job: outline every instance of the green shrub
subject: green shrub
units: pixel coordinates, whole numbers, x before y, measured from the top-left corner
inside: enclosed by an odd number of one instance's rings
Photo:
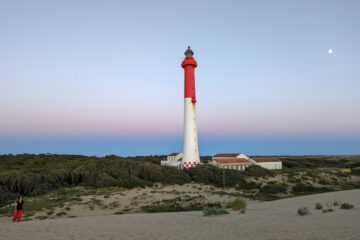
[[[194,182],[199,183],[222,187],[224,182],[226,187],[234,187],[246,183],[245,178],[245,173],[237,170],[221,169],[213,166],[203,165],[196,168],[181,170],[176,168],[156,165],[152,165],[152,162],[158,162],[165,156],[135,157],[129,157],[125,158],[112,155],[104,157],[73,155],[41,154],[40,155],[28,154],[20,154],[18,155],[0,155],[0,207],[12,202],[21,194],[25,196],[34,196],[47,193],[54,190],[65,187],[82,186],[99,188],[115,186],[124,188],[128,188],[152,186],[153,183],[170,184],[182,184]]]
[[[310,212],[307,207],[301,207],[303,208],[298,208],[298,209],[297,213],[301,216],[308,215]]]
[[[324,213],[331,212],[335,211],[331,208],[327,208],[329,209],[323,209],[322,212]]]
[[[229,213],[226,209],[222,209],[217,207],[204,207],[202,211],[203,211],[203,215],[205,216],[220,215],[225,214],[229,214]]]
[[[200,210],[205,206],[202,202],[202,198],[200,197],[189,197],[183,196],[185,197],[178,197],[171,199],[165,199],[160,202],[155,202],[151,205],[142,206],[141,209],[145,212],[149,213],[170,212],[192,211],[196,211]]]
[[[66,215],[68,214],[65,212],[59,212],[55,215],[57,216],[61,216]]]
[[[123,211],[118,211],[113,214],[117,215],[120,215],[126,213]]]
[[[320,203],[316,203],[315,205],[315,209],[320,210],[323,208],[322,204]]]
[[[341,204],[340,208],[343,209],[352,209],[354,206],[352,204],[348,203],[345,203]]]
[[[247,208],[247,204],[246,199],[240,198],[236,198],[232,203],[232,209],[236,211],[245,210]]]
[[[224,182],[226,187],[234,187],[241,184],[246,183],[244,172],[236,170],[226,169],[221,169],[210,165],[198,166],[200,167],[194,168],[184,169],[183,173],[184,172],[189,175],[192,181],[199,183],[208,184],[213,185],[219,187],[223,187]],[[225,180],[225,182],[222,181]]]
[[[46,213],[47,215],[51,215],[55,212],[52,210],[48,211]]]
[[[292,188],[292,192],[296,194],[304,194],[317,193],[324,192],[332,190],[331,189],[323,187],[319,188],[317,188],[311,185],[306,185],[301,183],[298,183]]]
[[[352,169],[352,170],[351,174],[359,176],[360,174],[360,168],[355,168],[357,169]]]
[[[246,176],[258,177],[262,177],[269,176],[274,177],[275,175],[274,171],[269,170],[265,168],[261,167],[257,165],[252,165],[248,167],[247,167],[244,173],[245,173]]]
[[[262,186],[261,185],[260,183],[252,182],[247,182],[243,184],[241,184],[236,188],[239,190],[243,189],[245,190],[249,190],[258,189]]]
[[[276,183],[272,183],[270,182],[263,186],[264,187],[260,188],[259,193],[274,194],[282,193],[286,193],[286,187],[284,185]]]

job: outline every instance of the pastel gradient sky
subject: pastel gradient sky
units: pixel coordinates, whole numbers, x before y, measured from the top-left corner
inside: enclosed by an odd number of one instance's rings
[[[121,156],[159,154],[182,151],[183,123],[183,70],[180,65],[185,50],[189,44],[194,51],[198,66],[196,70],[197,105],[200,154],[205,155],[220,152],[243,152],[250,155],[360,154],[360,1],[355,0],[253,1],[108,1],[69,0],[49,1],[6,0],[0,2],[0,154],[14,153],[61,153],[95,155],[117,154]],[[334,49],[330,55],[327,49]]]

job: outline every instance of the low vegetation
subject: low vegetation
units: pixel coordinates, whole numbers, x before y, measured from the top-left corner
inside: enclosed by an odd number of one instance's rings
[[[326,167],[329,168],[348,168],[355,169],[360,167],[360,160],[359,162],[360,157],[357,155],[352,155],[338,156],[287,156],[279,157],[283,163],[283,167],[288,168],[299,168],[314,169]]]
[[[56,217],[59,212],[71,213],[72,204],[84,204],[91,210],[97,208],[117,209],[112,212],[126,213],[132,211],[128,209],[140,209],[145,212],[186,211],[193,210],[200,210],[206,207],[233,207],[232,202],[235,198],[248,198],[268,201],[293,196],[348,189],[360,188],[359,167],[360,158],[356,156],[348,156],[278,157],[283,161],[284,169],[272,171],[256,166],[251,166],[244,171],[221,169],[208,165],[203,165],[197,168],[181,170],[171,167],[159,166],[160,160],[165,156],[131,157],[125,158],[112,155],[103,157],[72,155],[34,154],[21,154],[19,155],[0,155],[0,215],[11,215],[13,207],[9,205],[21,194],[26,197],[26,205],[25,218],[35,217],[39,211],[44,211],[44,215],[51,218]],[[137,206],[138,202],[131,203],[131,208],[119,210],[120,203],[112,200],[104,204],[104,199],[108,199],[115,190],[120,194],[119,189],[132,189],[150,187],[157,189],[167,185],[181,184],[196,183],[199,191],[206,185],[211,185],[213,190],[207,190],[208,194],[220,196],[228,202],[210,203],[199,197],[192,199],[185,197],[179,192],[168,193],[180,197],[152,203],[147,202],[145,206]],[[103,199],[88,198],[82,202],[82,195],[95,195],[100,194],[104,195]],[[342,173],[338,168],[344,167],[351,168],[351,173]],[[211,156],[202,157],[202,162],[210,161]],[[160,193],[162,190],[152,190]],[[340,205],[334,202],[333,206]]]
[[[352,209],[354,206],[352,204],[348,203],[345,203],[341,204],[340,208],[343,209]]]
[[[229,214],[229,212],[225,209],[220,208],[216,207],[204,207],[202,211],[203,211],[203,215],[206,216],[221,215],[225,214]]]
[[[322,212],[325,213],[332,212],[335,210],[331,208],[327,208],[329,209],[323,209]]]
[[[326,187],[320,187],[322,188],[315,187],[309,184],[297,183],[292,189],[292,193],[293,193],[297,195],[313,194],[317,193],[328,192],[332,190]]]
[[[246,210],[247,206],[247,204],[246,199],[242,198],[236,198],[232,203],[232,210],[239,211]]]
[[[141,209],[145,212],[151,213],[166,212],[170,212],[191,211],[198,211],[202,209],[203,208],[203,204],[202,197],[192,197],[189,196],[185,197],[178,197],[171,199],[165,199],[161,201],[157,202],[155,202],[151,205],[146,206],[142,206]]]
[[[336,206],[340,206],[341,203],[339,202],[341,201],[335,200],[334,199],[333,205]]]
[[[302,216],[310,214],[310,212],[307,207],[302,207],[297,209],[299,210],[297,211],[298,215]]]
[[[205,207],[215,207],[219,208],[223,206],[221,203],[217,202],[212,203],[210,202],[206,202],[203,196],[200,195],[196,196],[190,196],[186,195],[184,196],[178,197],[170,199],[165,199],[161,201],[158,201],[154,202],[150,205],[143,206],[142,205],[141,210],[148,213],[170,212],[191,211],[198,211],[204,208]]]
[[[274,182],[268,182],[266,185],[260,188],[259,193],[266,193],[275,194],[282,193],[286,193],[286,186],[285,184],[281,184]]]
[[[323,207],[321,203],[316,203],[315,205],[315,209],[319,210],[323,209]]]
[[[223,170],[212,166],[206,165],[191,169],[187,169],[183,171],[172,167],[164,167],[157,165],[163,156],[157,156],[125,158],[115,156],[97,157],[92,157],[76,155],[62,155],[42,154],[38,155],[28,154],[22,154],[18,155],[0,155],[0,207],[17,198],[18,194],[26,196],[35,196],[48,193],[59,188],[66,187],[81,186],[99,188],[115,186],[130,189],[136,187],[142,187],[151,186],[155,183],[168,184],[202,183],[219,187],[232,187],[243,186],[248,187],[245,177],[264,176],[274,176],[273,172],[257,166],[252,166],[245,172],[234,170]]]

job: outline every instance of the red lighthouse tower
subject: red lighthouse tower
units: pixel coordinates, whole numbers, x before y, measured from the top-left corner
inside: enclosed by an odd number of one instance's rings
[[[184,168],[194,167],[200,164],[200,160],[198,148],[197,124],[196,117],[196,107],[195,84],[195,68],[197,67],[197,63],[193,57],[194,53],[189,46],[185,53],[185,58],[181,65],[184,70],[184,141],[183,158],[181,166]]]

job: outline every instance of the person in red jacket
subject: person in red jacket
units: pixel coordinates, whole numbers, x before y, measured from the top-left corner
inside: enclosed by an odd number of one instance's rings
[[[16,202],[15,207],[14,213],[13,222],[18,221],[16,222],[20,222],[22,214],[23,208],[23,202],[24,204],[23,198],[24,197],[20,196],[18,201]]]

